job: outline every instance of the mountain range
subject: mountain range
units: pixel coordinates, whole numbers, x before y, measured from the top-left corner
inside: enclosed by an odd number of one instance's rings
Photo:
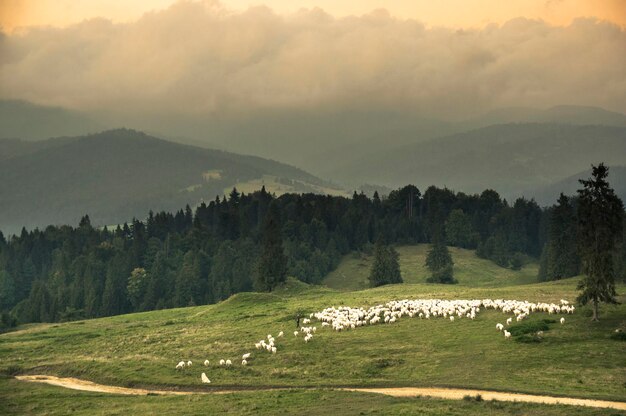
[[[266,180],[270,193],[273,185],[280,184],[282,191],[305,192],[341,192],[325,182],[299,169],[277,162],[253,156],[246,156],[169,142],[133,130],[119,129],[91,135],[34,142],[26,142],[19,140],[0,140],[0,230],[6,233],[15,233],[23,226],[31,227],[65,223],[74,224],[87,213],[95,225],[115,224],[146,215],[149,210],[175,210],[220,196],[239,184],[243,186],[250,181],[257,181],[259,190]]]

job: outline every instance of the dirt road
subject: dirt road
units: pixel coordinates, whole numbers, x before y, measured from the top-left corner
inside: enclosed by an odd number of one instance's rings
[[[496,400],[500,401],[571,405],[626,410],[626,402],[620,402],[600,400],[558,397],[550,396],[468,389],[438,388],[403,387],[401,388],[334,388],[335,390],[382,394],[397,397],[405,397],[426,396],[445,399],[461,400],[466,396],[481,396],[483,400]],[[247,388],[239,390],[215,390],[207,392],[129,388],[97,384],[92,382],[74,378],[63,378],[46,375],[22,375],[15,378],[23,381],[43,383],[76,390],[127,395],[145,395],[149,394],[164,395],[220,394],[224,394],[247,391],[268,391],[277,389],[257,388]]]

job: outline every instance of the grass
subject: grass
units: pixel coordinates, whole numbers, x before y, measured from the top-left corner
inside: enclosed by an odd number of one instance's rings
[[[591,324],[584,310],[567,317],[567,324],[554,326],[538,345],[507,342],[495,328],[495,323],[504,321],[505,315],[492,311],[483,311],[476,320],[402,319],[394,325],[376,325],[339,333],[320,327],[313,341],[307,344],[292,335],[295,311],[313,312],[332,305],[372,305],[392,299],[425,297],[448,298],[505,298],[550,301],[574,297],[576,280],[500,288],[474,288],[434,285],[400,285],[355,292],[338,292],[319,287],[306,290],[300,285],[271,294],[241,293],[220,304],[158,311],[52,325],[30,326],[20,331],[0,335],[0,357],[3,363],[19,366],[24,373],[46,373],[63,376],[75,376],[109,384],[132,386],[150,385],[199,386],[200,363],[207,358],[214,364],[206,371],[216,387],[239,386],[359,386],[454,386],[624,400],[624,377],[623,342],[609,339],[615,328],[623,324],[626,314],[625,305],[603,306],[603,320],[598,324]],[[278,353],[273,355],[255,350],[253,344],[270,333],[275,335],[283,329],[287,337],[278,340]],[[214,365],[220,358],[236,360],[249,350],[254,354],[248,368],[237,365],[228,370]],[[197,365],[184,372],[174,371],[174,365],[182,359],[192,359]],[[546,315],[536,313],[527,322],[544,319]]]
[[[473,400],[465,401],[450,401],[418,397],[414,398],[396,398],[370,394],[342,392],[329,390],[299,390],[268,392],[250,392],[213,396],[148,396],[126,397],[72,391],[54,387],[21,383],[14,380],[0,379],[0,397],[11,397],[12,401],[0,403],[0,413],[4,415],[19,414],[36,414],[65,415],[69,413],[77,415],[178,414],[225,414],[258,415],[292,414],[325,415],[332,413],[344,415],[418,415],[433,416],[448,415],[469,416],[516,415],[536,416],[620,415],[624,412],[556,405],[547,406],[535,404]]]
[[[539,416],[564,416],[622,414],[618,412],[608,412],[604,409],[597,409],[557,405],[549,406],[534,404],[487,401],[450,401],[425,398],[396,398],[369,394],[324,390],[300,390],[265,392],[249,392],[221,395],[173,396],[122,396],[73,391],[56,387],[26,383],[0,377],[0,398],[11,398],[0,402],[0,415],[28,414],[65,415],[118,415],[139,414],[143,415],[184,414],[223,414],[256,415],[294,414],[319,415],[337,414],[346,415],[414,415],[437,416],[443,415],[474,416],[516,415]]]
[[[458,285],[476,287],[498,287],[534,283],[537,279],[538,266],[535,262],[527,264],[519,271],[503,268],[488,260],[478,258],[474,251],[453,247],[449,247],[454,263],[454,276],[459,281]],[[324,285],[339,290],[360,290],[365,289],[369,286],[368,277],[373,259],[371,255],[356,252],[344,256],[339,266],[325,278]],[[400,256],[400,266],[403,279],[405,283],[425,283],[430,274],[425,265],[425,259],[430,245],[423,244],[411,246],[401,246],[396,248]]]
[[[224,195],[228,195],[232,190],[233,186],[240,192],[248,194],[258,191],[264,186],[267,192],[272,194],[281,195],[286,193],[301,192],[313,192],[325,195],[342,196],[348,197],[352,195],[344,190],[327,186],[323,186],[302,181],[296,181],[292,184],[285,180],[281,181],[278,177],[271,175],[264,175],[260,178],[253,179],[243,182],[238,182],[234,185],[224,189]]]
[[[338,333],[319,326],[313,341],[307,344],[292,335],[297,311],[311,313],[333,305],[369,306],[395,299],[412,298],[478,299],[495,298],[550,302],[575,298],[577,278],[547,283],[525,284],[534,266],[515,272],[498,268],[465,250],[453,250],[460,283],[456,285],[409,283],[356,291],[337,290],[290,280],[284,287],[271,293],[240,293],[219,304],[157,311],[68,323],[28,325],[0,336],[0,373],[7,375],[21,373],[73,376],[106,384],[134,387],[181,387],[205,390],[198,377],[204,370],[212,381],[211,389],[245,386],[317,387],[322,390],[238,393],[226,396],[150,397],[122,397],[73,392],[6,379],[0,381],[0,406],[8,404],[1,398],[10,396],[8,413],[66,413],[63,406],[74,406],[76,413],[121,412],[127,407],[139,413],[164,413],[183,405],[192,412],[274,413],[279,409],[292,413],[322,414],[330,411],[381,414],[447,414],[608,414],[590,409],[468,401],[455,402],[425,399],[401,399],[326,390],[334,386],[447,386],[626,401],[624,342],[613,338],[616,329],[626,326],[626,297],[621,296],[619,305],[601,305],[601,323],[591,323],[589,307],[579,308],[575,314],[567,316],[565,325],[545,322],[556,317],[538,313],[519,324],[522,328],[520,338],[549,325],[540,342],[507,342],[494,326],[508,317],[496,311],[481,311],[476,320],[413,319],[405,318],[392,325],[375,325]],[[277,339],[278,353],[274,355],[254,350],[254,342],[283,330],[286,337]],[[403,267],[419,264],[426,247],[400,247]],[[195,361],[190,369],[180,372],[173,368],[182,359]],[[253,352],[247,368],[238,364],[242,353]],[[215,365],[221,358],[234,360],[230,370]],[[406,272],[408,281],[421,279],[420,274]],[[200,365],[207,357],[212,362],[208,369]],[[343,261],[344,270],[355,262]],[[618,293],[624,293],[625,286],[618,286]]]

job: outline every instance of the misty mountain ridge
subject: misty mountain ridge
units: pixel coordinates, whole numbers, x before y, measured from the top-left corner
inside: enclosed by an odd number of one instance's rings
[[[583,171],[536,190],[530,194],[539,204],[547,206],[554,204],[561,193],[569,196],[573,196],[577,195],[577,190],[581,188],[580,179],[587,179],[591,177],[591,168]],[[616,194],[622,201],[626,201],[626,166],[609,166],[609,174],[608,181],[610,185],[614,190]]]
[[[486,188],[493,188],[508,198],[531,194],[537,189],[551,184],[600,162],[610,165],[626,165],[626,127],[598,126],[583,126],[543,123],[516,123],[491,126],[410,145],[395,147],[343,165],[328,175],[338,178],[359,178],[363,181],[393,187],[408,183],[414,183],[419,187],[426,187],[431,185],[444,186],[463,192],[479,192]]]
[[[82,135],[103,130],[103,125],[87,114],[59,107],[39,105],[21,100],[0,100],[0,138],[9,138],[31,140],[43,140],[53,137]]]
[[[203,200],[212,200],[239,184],[243,187],[250,182],[256,191],[267,182],[270,193],[274,185],[278,191],[309,192],[340,192],[327,183],[301,170],[288,165],[254,156],[247,156],[168,142],[133,130],[119,129],[81,137],[58,139],[40,142],[35,146],[26,146],[19,140],[0,140],[0,148],[5,156],[0,165],[0,207],[0,229],[4,232],[17,232],[23,226],[29,228],[51,224],[75,224],[84,214],[89,214],[95,225],[117,224],[145,214],[150,210],[175,210],[186,204],[194,205]]]

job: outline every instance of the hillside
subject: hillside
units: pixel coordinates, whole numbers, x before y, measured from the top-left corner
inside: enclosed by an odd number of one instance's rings
[[[496,125],[415,144],[393,148],[385,152],[379,152],[352,163],[340,167],[330,176],[343,178],[358,177],[364,182],[376,183],[394,187],[401,183],[412,182],[422,189],[433,184],[467,192],[478,192],[487,186],[496,190],[508,198],[530,193],[536,189],[588,168],[593,163],[604,162],[609,165],[626,165],[626,127],[583,126],[552,124],[523,123]]]
[[[448,247],[454,262],[454,272],[460,286],[477,287],[496,287],[537,282],[538,265],[534,263],[528,264],[520,271],[514,271],[510,269],[500,267],[491,261],[477,257],[474,251],[453,247]],[[338,267],[326,276],[323,283],[336,290],[360,290],[369,287],[368,277],[370,272],[373,256],[358,252],[354,252],[344,257]],[[422,244],[414,246],[400,246],[396,248],[400,256],[399,260],[402,277],[405,283],[425,283],[430,274],[424,265],[430,245]]]
[[[52,137],[82,135],[102,130],[102,125],[85,114],[59,107],[43,106],[20,100],[0,100],[0,138],[17,138],[31,140],[43,140]]]
[[[549,123],[579,125],[598,125],[626,127],[626,114],[609,111],[602,108],[589,106],[563,105],[542,109],[526,107],[506,108],[495,110],[466,122],[468,127],[473,126],[476,128],[496,124],[519,123]]]
[[[281,190],[306,190],[312,192],[330,190],[330,185],[301,170],[270,160],[172,143],[131,130],[113,130],[102,133],[67,139],[57,139],[34,143],[12,140],[0,141],[0,178],[0,210],[4,214],[0,218],[0,229],[5,233],[18,232],[22,226],[31,227],[64,223],[75,224],[84,214],[89,214],[94,225],[115,224],[130,220],[134,216],[141,218],[150,210],[177,210],[187,204],[195,205],[202,200],[212,200],[234,186],[257,180],[260,188],[264,175],[270,175],[273,182],[283,181]],[[268,186],[270,192],[276,190]]]
[[[541,205],[553,205],[558,198],[560,193],[567,195],[576,195],[576,192],[580,187],[579,179],[588,179],[591,175],[591,170],[589,169],[568,177],[555,183],[538,189],[531,194]],[[626,166],[612,166],[609,170],[609,183],[619,197],[626,202]]]
[[[511,299],[550,302],[575,298],[577,278],[558,282],[493,288],[415,284],[394,285],[354,292],[340,292],[321,287],[310,287],[294,281],[273,293],[241,293],[219,304],[158,311],[67,323],[29,325],[14,332],[0,335],[0,372],[15,374],[46,374],[77,377],[112,385],[175,387],[202,390],[280,386],[325,388],[335,386],[452,386],[619,400],[625,400],[622,382],[625,367],[622,359],[623,343],[609,338],[615,328],[623,326],[626,310],[625,304],[603,306],[601,323],[592,324],[587,317],[588,307],[580,308],[572,315],[566,315],[565,325],[550,324],[540,342],[528,343],[506,340],[494,327],[508,316],[493,310],[483,311],[473,320],[403,318],[393,325],[371,325],[340,332],[320,326],[310,343],[292,335],[298,310],[308,314],[333,305],[369,306],[395,299],[433,298],[446,299]],[[52,400],[57,407],[79,394],[0,380],[1,390],[22,397],[25,391],[41,394],[57,392]],[[526,414],[574,414],[580,409],[552,407],[509,409],[505,403],[499,409],[492,403],[484,405],[483,414]],[[297,406],[329,409],[312,392],[283,392],[284,408],[292,409]],[[275,339],[279,350],[273,354],[254,349],[254,342],[285,330],[285,337]],[[451,403],[440,409],[440,401],[433,401],[437,414],[467,414],[459,409],[465,402]],[[275,396],[271,393],[249,393],[250,412]],[[89,408],[90,403],[117,403],[114,395],[105,399],[78,395],[81,405]],[[211,399],[198,396],[190,401],[206,403],[205,412],[223,406]],[[194,361],[193,367],[177,372],[173,366],[182,359]],[[244,367],[236,361],[245,352],[251,352],[250,364]],[[207,388],[199,382],[199,373],[206,371],[212,382]],[[365,395],[361,397],[375,407],[374,400],[388,404],[388,399]],[[535,313],[525,321],[529,323],[548,318],[549,314]],[[232,368],[219,366],[217,362],[224,358],[235,359]],[[137,407],[141,399],[123,401]],[[211,362],[206,368],[201,364],[206,358]],[[161,406],[167,406],[166,401],[154,400]],[[20,406],[29,406],[20,398]]]

